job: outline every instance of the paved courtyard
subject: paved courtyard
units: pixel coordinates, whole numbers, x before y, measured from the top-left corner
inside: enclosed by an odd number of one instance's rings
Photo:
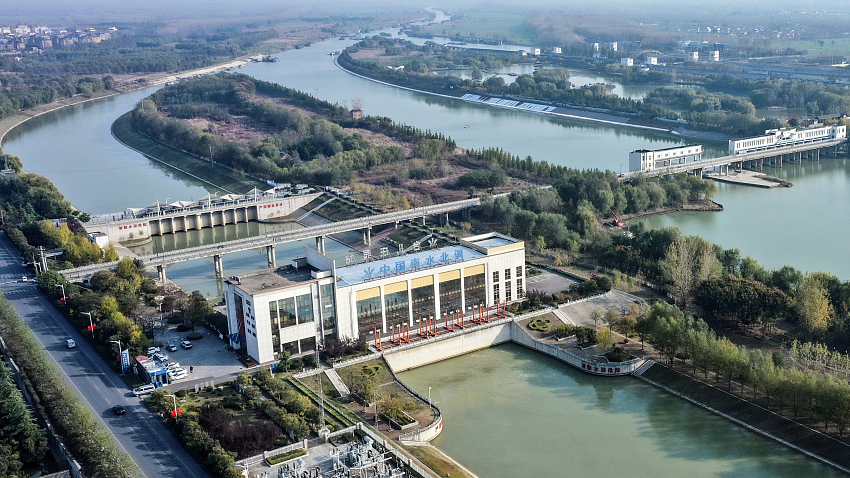
[[[196,327],[196,331],[204,335],[203,339],[192,341],[193,345],[192,349],[183,349],[179,344],[191,332],[177,332],[175,325],[156,337],[160,341],[165,345],[174,344],[178,346],[177,350],[173,352],[164,351],[172,361],[178,362],[189,373],[187,378],[175,382],[168,388],[175,389],[193,388],[195,383],[213,380],[217,383],[230,380],[247,368],[238,360],[235,352],[227,349],[227,344],[219,338],[217,334],[204,327]]]
[[[534,290],[538,290],[548,294],[559,293],[570,288],[572,285],[580,283],[579,281],[568,276],[550,271],[546,269],[536,268],[541,271],[541,274],[526,277],[526,284],[525,288],[527,291]]]

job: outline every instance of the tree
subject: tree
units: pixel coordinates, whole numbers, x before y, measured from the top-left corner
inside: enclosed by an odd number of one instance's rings
[[[613,337],[611,330],[606,325],[600,328],[597,334],[597,344],[599,349],[604,351],[612,347],[614,342]]]
[[[822,335],[826,332],[833,314],[833,308],[831,304],[826,290],[819,276],[814,274],[809,274],[805,278],[797,296],[798,310],[802,327],[808,332],[818,336]]]

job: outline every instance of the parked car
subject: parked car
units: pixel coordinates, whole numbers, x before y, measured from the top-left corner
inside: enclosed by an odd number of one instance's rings
[[[147,355],[149,356],[153,356],[152,355],[160,352],[161,351],[160,347],[149,347],[147,351]]]
[[[185,340],[181,342],[181,346],[185,349],[191,349],[193,345],[191,341],[187,340]]]
[[[179,363],[177,362],[171,362],[169,363],[164,365],[164,366],[166,369],[167,370],[171,370],[181,368]]]
[[[177,350],[178,349],[177,345],[173,344],[169,344],[166,346],[166,350],[170,352],[173,352]]]
[[[171,381],[174,381],[186,378],[188,376],[185,370],[185,369],[180,368],[182,369],[176,369],[173,371],[169,372],[168,376]]]
[[[72,339],[68,339],[67,338],[66,343],[67,348],[75,348],[76,346],[76,344],[74,340]]]
[[[122,405],[116,405],[112,407],[113,412],[117,415],[122,415],[126,413],[126,408]]]
[[[143,386],[138,387],[132,391],[133,395],[140,396],[150,394],[155,391],[155,386],[151,384],[141,385]]]
[[[28,281],[28,277],[26,276],[22,276],[21,282],[22,280],[22,282],[26,282]]]
[[[161,353],[156,353],[151,357],[153,358],[157,361],[162,362],[169,360],[169,356],[167,354]]]

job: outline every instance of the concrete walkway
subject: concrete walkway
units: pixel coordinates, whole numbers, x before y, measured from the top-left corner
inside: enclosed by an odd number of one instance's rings
[[[341,397],[345,397],[350,395],[350,391],[341,379],[336,370],[332,368],[327,368],[324,372],[335,388],[339,392]]]

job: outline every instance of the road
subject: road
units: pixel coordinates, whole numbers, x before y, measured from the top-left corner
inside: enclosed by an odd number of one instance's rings
[[[190,455],[169,429],[136,398],[120,378],[48,300],[32,281],[22,282],[23,270],[19,253],[4,234],[0,233],[0,288],[33,332],[54,362],[61,369],[63,377],[92,413],[115,437],[120,447],[128,453],[137,465],[140,476],[155,477],[205,478],[211,477]],[[127,411],[123,416],[115,416],[111,408],[117,404],[124,405]],[[67,338],[75,339],[77,347],[69,350],[64,343]]]

